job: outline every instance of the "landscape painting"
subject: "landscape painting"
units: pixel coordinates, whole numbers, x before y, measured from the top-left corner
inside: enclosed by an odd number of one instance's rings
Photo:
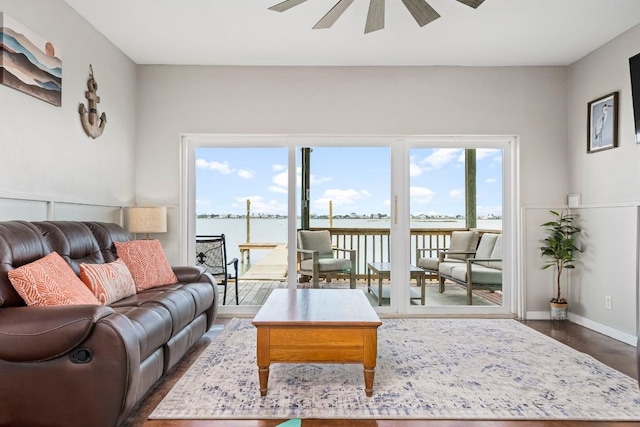
[[[62,100],[62,62],[55,54],[55,50],[53,44],[45,40],[21,24],[4,13],[0,12],[0,83],[28,94],[57,106],[61,106]]]

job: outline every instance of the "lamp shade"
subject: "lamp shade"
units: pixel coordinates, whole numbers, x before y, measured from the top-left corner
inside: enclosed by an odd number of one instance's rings
[[[166,207],[132,207],[128,209],[128,222],[129,232],[134,233],[163,233],[167,231],[167,222]]]

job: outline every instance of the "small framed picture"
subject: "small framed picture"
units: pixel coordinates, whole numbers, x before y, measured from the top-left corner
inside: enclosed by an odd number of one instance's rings
[[[618,147],[618,98],[619,92],[615,92],[592,101],[588,103],[588,131],[587,152],[590,153]]]

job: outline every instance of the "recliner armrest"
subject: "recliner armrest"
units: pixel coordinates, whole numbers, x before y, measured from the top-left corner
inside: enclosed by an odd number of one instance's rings
[[[47,360],[58,357],[70,351],[81,343],[91,334],[95,324],[102,319],[115,313],[111,307],[98,305],[68,305],[66,306],[34,307],[8,307],[0,310],[0,359],[13,362],[33,362]]]
[[[198,266],[179,266],[177,267],[172,267],[173,271],[177,278],[179,282],[198,282],[202,274],[206,271],[204,267]]]

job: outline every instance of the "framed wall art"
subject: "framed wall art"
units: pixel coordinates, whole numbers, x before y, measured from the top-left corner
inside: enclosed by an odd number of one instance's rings
[[[588,131],[587,152],[590,153],[604,150],[614,148],[618,146],[618,100],[619,92],[614,92],[592,101],[588,103]]]
[[[4,13],[0,12],[0,84],[13,88],[57,106],[61,106],[62,80],[62,61],[56,56],[53,44],[44,39]]]

